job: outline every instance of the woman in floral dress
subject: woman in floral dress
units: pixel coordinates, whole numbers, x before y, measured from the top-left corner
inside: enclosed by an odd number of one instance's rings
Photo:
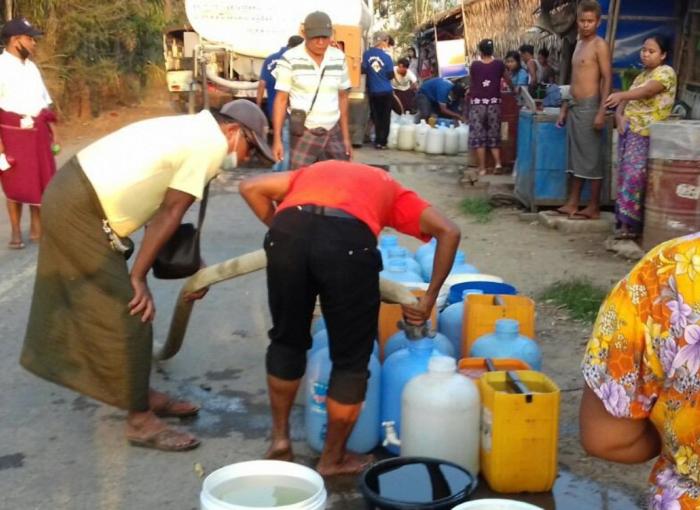
[[[650,477],[649,509],[658,510],[695,510],[700,507],[700,232],[672,240],[656,247],[615,287],[602,305],[582,363],[583,374],[586,382],[580,410],[581,442],[586,451],[595,456],[620,463],[639,463],[658,457]]]
[[[658,36],[652,36],[645,40],[641,53],[641,58],[644,69],[637,77],[628,91],[612,93],[604,104],[609,108],[616,107],[616,124],[620,135],[618,152],[619,158],[618,190],[616,204],[617,238],[636,238],[642,232],[644,195],[647,179],[647,163],[649,151],[649,126],[652,122],[665,120],[670,116],[675,100],[677,79],[674,69],[664,63],[668,54],[668,41]]]

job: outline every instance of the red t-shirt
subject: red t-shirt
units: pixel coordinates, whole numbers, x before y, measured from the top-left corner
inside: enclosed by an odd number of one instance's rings
[[[412,191],[404,188],[386,172],[380,169],[363,164],[331,160],[317,163],[293,172],[291,176],[289,191],[278,208],[277,212],[293,206],[310,204],[340,209],[354,216],[368,225],[375,235],[379,234],[383,227],[388,226],[408,235],[427,241],[431,237],[420,232],[420,215],[430,204]]]

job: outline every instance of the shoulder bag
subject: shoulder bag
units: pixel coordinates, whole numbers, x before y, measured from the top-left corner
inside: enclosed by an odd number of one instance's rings
[[[200,236],[207,205],[209,189],[209,183],[204,190],[199,212],[197,228],[191,223],[185,223],[180,225],[171,237],[161,249],[152,267],[154,276],[160,279],[179,279],[191,276],[201,268],[202,262],[200,251]]]
[[[304,134],[306,118],[313,108],[317,98],[322,80],[325,73],[326,68],[325,66],[322,70],[318,85],[310,107],[308,111],[305,111],[301,109],[291,109],[290,114],[290,132],[292,136],[300,137]]]

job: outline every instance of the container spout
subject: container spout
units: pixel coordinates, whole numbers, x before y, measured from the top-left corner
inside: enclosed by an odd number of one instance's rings
[[[385,438],[382,443],[383,447],[391,446],[401,447],[401,441],[398,436],[395,427],[395,421],[388,421],[386,422],[382,422],[385,432]]]

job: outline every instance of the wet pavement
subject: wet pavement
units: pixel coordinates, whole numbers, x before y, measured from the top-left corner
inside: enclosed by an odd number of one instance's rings
[[[153,378],[154,386],[203,403],[200,416],[182,421],[182,426],[204,439],[201,448],[188,453],[167,453],[128,447],[123,437],[124,413],[35,378],[22,370],[17,363],[25,327],[33,280],[36,246],[31,245],[23,252],[0,251],[0,314],[0,384],[4,390],[0,408],[0,492],[3,496],[0,508],[50,510],[102,509],[107,510],[197,509],[201,482],[198,466],[208,473],[226,464],[259,458],[265,450],[270,421],[264,378],[264,358],[268,320],[264,273],[257,273],[217,285],[202,302],[196,305],[182,351],[170,361],[157,364]],[[204,256],[208,263],[214,263],[260,248],[264,231],[235,192],[237,179],[231,178],[220,181],[211,199],[203,235]],[[552,494],[519,495],[515,498],[549,509],[575,510],[592,509],[620,510],[637,509],[638,495],[621,492],[570,474],[563,466]],[[460,189],[455,183],[464,165],[443,163],[429,166],[404,165],[389,168],[408,185],[419,182],[420,173],[433,172],[438,183],[451,185],[447,193],[459,197]],[[353,477],[329,481],[329,510],[350,510],[366,508]],[[155,327],[157,343],[165,337],[179,282],[151,281],[158,309]],[[303,409],[296,405],[292,418],[292,431],[298,462],[313,466],[318,456],[304,444]],[[474,497],[505,497],[489,493],[484,482]],[[7,225],[0,219],[0,241],[8,235]],[[189,219],[197,218],[195,209],[187,214]]]

